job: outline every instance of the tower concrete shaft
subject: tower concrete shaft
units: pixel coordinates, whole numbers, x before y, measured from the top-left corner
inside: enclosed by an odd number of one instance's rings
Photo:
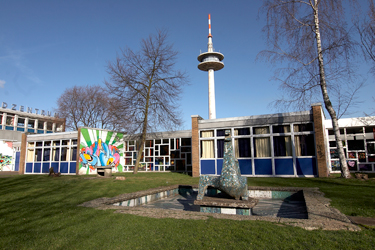
[[[208,52],[202,53],[198,56],[199,63],[197,68],[203,71],[208,71],[208,77],[209,109],[209,119],[216,119],[216,113],[215,94],[214,71],[222,69],[224,67],[224,63],[221,61],[224,59],[224,55],[218,52],[214,52],[212,40],[211,29],[211,17],[209,13],[208,18],[209,29],[208,42]]]

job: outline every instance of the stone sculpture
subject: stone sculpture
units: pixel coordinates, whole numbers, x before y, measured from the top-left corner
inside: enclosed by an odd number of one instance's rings
[[[241,175],[238,161],[235,157],[233,152],[232,139],[231,135],[230,130],[225,130],[224,153],[222,171],[220,176],[216,176],[204,175],[200,176],[198,196],[197,195],[197,200],[202,200],[205,192],[208,186],[211,186],[220,190],[226,193],[237,200],[241,198],[244,200],[248,200],[248,195],[247,178],[242,176]]]

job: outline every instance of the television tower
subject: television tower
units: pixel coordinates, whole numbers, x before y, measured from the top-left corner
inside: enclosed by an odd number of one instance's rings
[[[212,40],[211,29],[211,17],[208,13],[208,24],[209,28],[208,43],[208,51],[199,55],[197,59],[200,63],[198,65],[198,69],[204,71],[208,71],[208,82],[209,104],[209,119],[216,119],[215,91],[214,76],[214,71],[220,70],[224,67],[224,63],[221,61],[224,59],[224,55],[218,52],[214,52]]]

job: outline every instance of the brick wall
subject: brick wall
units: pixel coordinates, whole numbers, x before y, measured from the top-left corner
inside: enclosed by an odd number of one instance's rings
[[[199,168],[199,132],[198,121],[202,119],[200,116],[196,115],[192,115],[191,117],[192,121],[192,176],[195,177],[199,177],[200,173]]]

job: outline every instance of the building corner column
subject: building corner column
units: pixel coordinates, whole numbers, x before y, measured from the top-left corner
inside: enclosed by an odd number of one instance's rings
[[[78,128],[77,144],[77,148],[76,151],[77,149],[76,165],[76,175],[79,175],[79,171],[80,157],[80,144],[81,132],[81,128]]]
[[[200,176],[199,161],[200,160],[199,153],[199,128],[198,123],[202,118],[198,115],[193,115],[191,116],[192,122],[192,177],[198,177]]]
[[[18,173],[20,174],[24,174],[25,167],[26,161],[27,145],[27,135],[26,133],[22,133],[21,144],[20,160],[19,163],[19,169]]]
[[[312,109],[314,126],[315,138],[316,147],[317,167],[318,177],[328,177],[329,174],[328,167],[327,152],[325,140],[325,130],[324,121],[325,119],[321,103],[315,103],[317,104],[312,104]]]

